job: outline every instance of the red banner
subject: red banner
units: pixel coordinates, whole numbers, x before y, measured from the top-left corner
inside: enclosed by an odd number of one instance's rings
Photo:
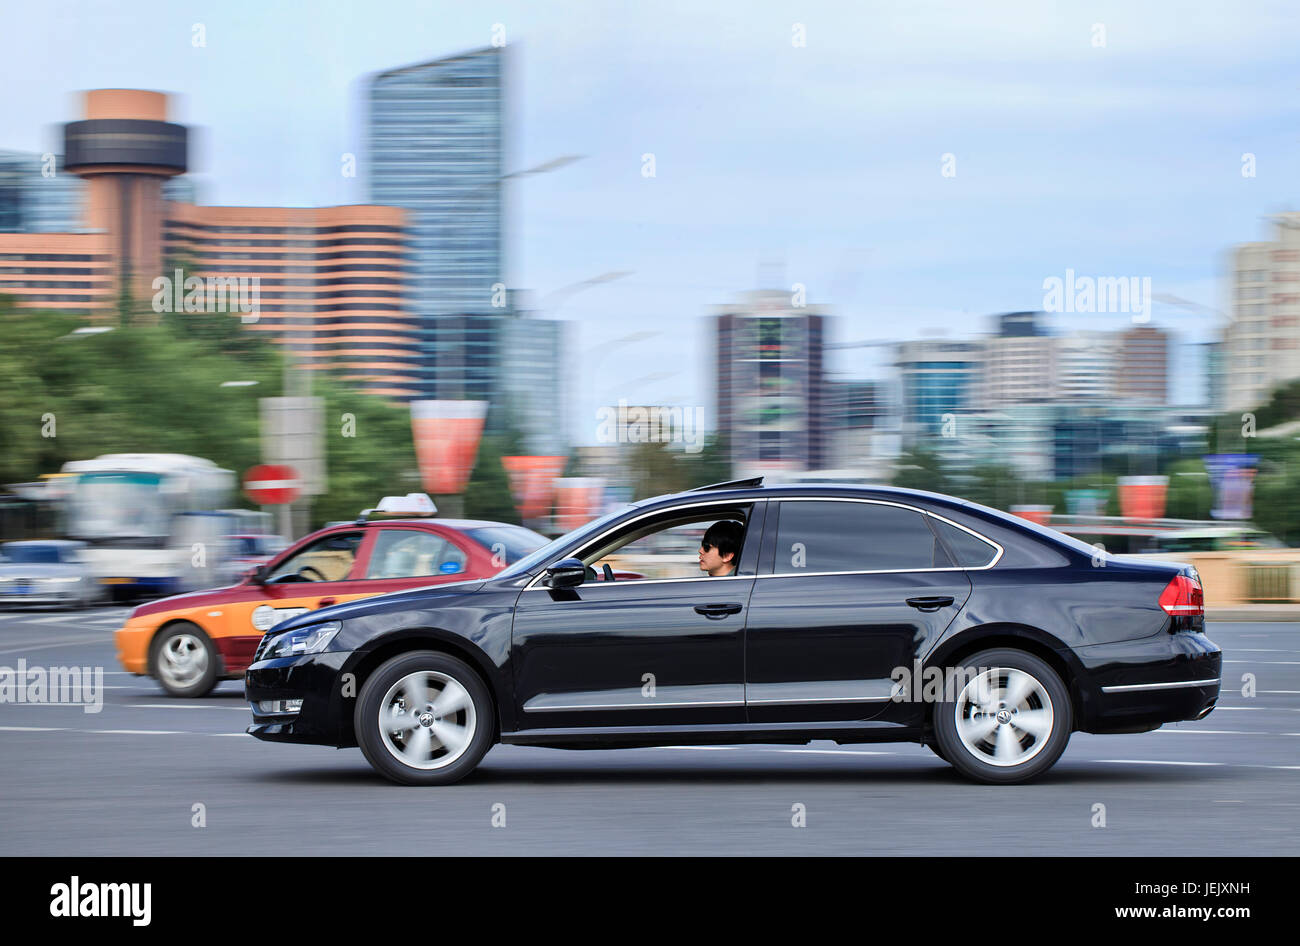
[[[536,520],[549,515],[553,504],[555,479],[562,473],[568,459],[563,456],[503,456],[502,463],[509,477],[512,494],[517,508],[523,520]]]
[[[554,480],[555,500],[555,527],[562,532],[567,532],[586,524],[599,514],[604,492],[604,479],[596,477],[562,477]]]
[[[1118,493],[1121,515],[1125,519],[1152,519],[1163,518],[1165,511],[1168,476],[1123,476],[1118,478]]]
[[[475,463],[488,405],[486,401],[427,400],[410,402],[415,450],[424,490],[433,495],[455,495],[464,491]]]

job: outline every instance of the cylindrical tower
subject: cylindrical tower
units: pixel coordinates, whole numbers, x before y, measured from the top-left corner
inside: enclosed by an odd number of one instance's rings
[[[151,281],[162,273],[161,243],[164,205],[161,186],[166,178],[184,173],[187,168],[187,128],[167,121],[167,95],[158,92],[117,89],[102,89],[85,92],[84,120],[65,124],[64,148],[65,168],[87,180],[86,226],[109,235],[118,292],[127,284],[136,298],[152,295]]]

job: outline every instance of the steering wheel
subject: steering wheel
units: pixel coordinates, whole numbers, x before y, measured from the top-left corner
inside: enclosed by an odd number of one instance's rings
[[[319,581],[327,581],[326,577],[319,570],[312,566],[308,565],[305,565],[298,570],[297,574],[306,580]],[[318,577],[314,579],[306,577],[306,572],[314,572]]]
[[[616,581],[613,571],[608,563],[602,563],[603,576],[605,581],[610,582]]]

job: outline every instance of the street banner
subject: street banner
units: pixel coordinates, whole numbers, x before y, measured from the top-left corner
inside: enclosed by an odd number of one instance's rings
[[[512,494],[521,518],[526,521],[538,520],[550,513],[554,497],[554,483],[563,471],[568,457],[560,456],[522,456],[502,456],[502,463],[508,475]]]
[[[555,528],[563,533],[578,528],[595,518],[601,510],[605,479],[600,477],[562,477],[554,480],[555,494]]]
[[[1121,517],[1127,519],[1146,520],[1164,518],[1168,480],[1168,476],[1124,476],[1118,478],[1117,483]]]
[[[1054,506],[1050,505],[1032,504],[1012,505],[1009,511],[1013,514],[1040,525],[1049,526]]]
[[[1233,520],[1249,520],[1253,512],[1253,483],[1259,459],[1257,454],[1220,454],[1204,456],[1203,461],[1213,490],[1214,500],[1211,516],[1216,519]]]
[[[411,402],[412,426],[416,456],[424,489],[432,495],[457,495],[464,491],[475,463],[488,405],[487,401],[451,400],[422,400]]]

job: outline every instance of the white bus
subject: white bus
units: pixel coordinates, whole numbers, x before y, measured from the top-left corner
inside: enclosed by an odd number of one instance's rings
[[[177,454],[111,454],[63,465],[67,488],[63,530],[67,536],[88,543],[84,555],[97,579],[112,588],[116,598],[175,593],[219,583],[219,568],[227,556],[223,537],[235,531],[232,516],[220,510],[229,503],[235,487],[235,475],[205,459]]]

